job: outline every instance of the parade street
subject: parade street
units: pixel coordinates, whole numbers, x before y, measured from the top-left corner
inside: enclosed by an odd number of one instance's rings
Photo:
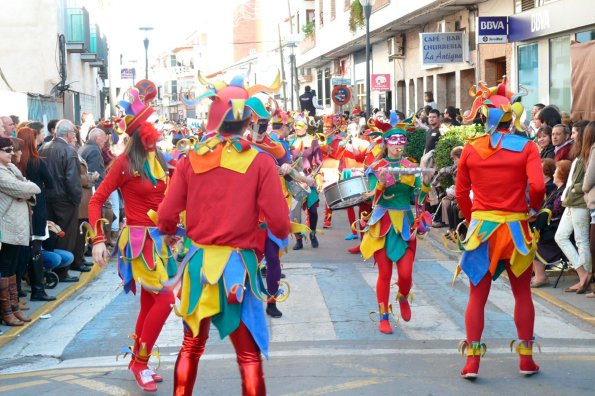
[[[376,308],[375,292],[376,271],[371,262],[345,252],[354,242],[343,241],[348,226],[344,212],[335,212],[333,228],[320,235],[320,247],[313,250],[309,244],[301,251],[292,251],[282,259],[291,290],[290,299],[278,305],[284,316],[279,319],[268,318],[271,338],[270,359],[264,363],[268,394],[275,395],[421,395],[494,394],[543,395],[578,395],[588,393],[595,383],[595,332],[591,321],[582,319],[535,295],[536,316],[535,333],[543,351],[534,356],[541,369],[539,374],[526,378],[518,373],[518,356],[510,350],[510,341],[516,337],[512,315],[513,299],[507,280],[499,279],[493,286],[487,307],[484,337],[488,352],[482,360],[479,378],[473,382],[459,378],[459,372],[465,361],[457,351],[457,343],[465,338],[464,315],[468,290],[468,279],[462,274],[452,286],[456,254],[447,251],[439,242],[440,230],[433,230],[433,235],[419,242],[414,274],[412,320],[408,323],[401,320],[392,335],[380,334],[368,314]],[[115,357],[120,349],[130,344],[128,334],[132,332],[138,308],[138,298],[123,293],[113,263],[95,279],[55,309],[49,319],[41,320],[0,349],[0,394],[7,395],[117,395],[141,394],[127,368],[129,360]],[[195,395],[234,395],[240,393],[240,379],[233,350],[228,340],[221,341],[213,326],[205,354],[201,360]],[[160,372],[165,378],[157,394],[170,395],[173,387],[173,370],[182,337],[182,321],[172,313],[157,342],[161,356]]]

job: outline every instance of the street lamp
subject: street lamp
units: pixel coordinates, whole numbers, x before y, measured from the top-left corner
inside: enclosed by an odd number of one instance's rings
[[[372,8],[375,4],[375,0],[359,0],[359,1],[363,8],[365,20],[366,28],[366,116],[368,119],[371,115],[371,108],[370,103],[371,89],[370,82],[371,78],[370,67],[370,39],[369,22]]]
[[[153,30],[153,27],[139,27],[139,31],[140,30],[145,32],[145,39],[143,40],[145,51],[145,79],[148,79],[148,48],[149,44],[148,33],[149,31]]]

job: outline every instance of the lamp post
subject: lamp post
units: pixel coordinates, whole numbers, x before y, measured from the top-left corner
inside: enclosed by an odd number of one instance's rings
[[[145,39],[143,40],[145,51],[145,79],[148,79],[148,48],[149,44],[148,33],[149,31],[153,30],[153,27],[139,27],[139,31],[140,30],[145,32]]]
[[[371,13],[372,8],[375,3],[375,0],[359,0],[359,1],[363,8],[365,20],[366,30],[366,116],[368,119],[371,115],[370,113],[371,108],[370,101],[371,93],[370,78],[371,80],[370,63],[370,34],[369,25]]]

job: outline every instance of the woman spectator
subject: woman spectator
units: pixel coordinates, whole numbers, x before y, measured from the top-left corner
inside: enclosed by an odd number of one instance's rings
[[[547,158],[554,158],[555,154],[555,148],[552,142],[552,128],[546,125],[540,127],[537,131],[536,135],[537,139],[537,144],[540,151],[540,155],[542,159]]]
[[[43,263],[46,270],[56,272],[56,270],[63,268],[68,268],[74,262],[74,255],[68,251],[59,249],[55,249],[55,244],[57,239],[64,236],[64,233],[58,225],[51,221],[47,221],[48,238],[44,240],[42,246],[43,248],[42,253]]]
[[[584,159],[587,155],[587,151],[589,152],[587,166],[583,184],[583,189],[587,206],[590,211],[591,220],[590,223],[590,248],[591,256],[595,257],[595,145],[588,146],[584,145],[581,155]],[[595,133],[595,121],[591,121],[587,126],[584,133],[585,139],[585,143],[589,141],[589,136]],[[595,292],[589,292],[586,297],[591,298],[595,298]],[[591,278],[591,282],[593,282],[593,278]]]
[[[36,205],[32,206],[31,229],[32,229],[31,248],[27,255],[32,257],[27,257],[29,260],[29,281],[31,288],[31,301],[53,301],[56,297],[47,295],[44,289],[43,260],[41,256],[42,243],[47,237],[47,215],[45,195],[45,190],[53,188],[53,182],[45,164],[41,159],[37,150],[40,134],[37,130],[27,127],[18,130],[17,137],[23,141],[22,154],[17,164],[19,169],[25,177],[34,183],[40,188],[41,192],[36,195]]]
[[[10,162],[13,154],[13,142],[9,138],[0,137],[0,216],[3,220],[0,224],[0,241],[2,245],[0,249],[0,313],[2,322],[10,326],[22,326],[25,318],[21,315],[18,299],[18,294],[16,280],[16,268],[20,251],[19,246],[29,246],[30,234],[29,207],[26,201],[42,191],[35,183],[26,180],[16,166]]]
[[[547,195],[546,201],[544,203],[544,208],[549,210],[553,213],[548,225],[547,218],[545,214],[538,217],[533,226],[540,231],[540,238],[538,243],[537,252],[541,259],[547,263],[553,262],[562,258],[562,252],[554,240],[554,236],[564,210],[561,197],[567,182],[571,166],[570,160],[561,160],[556,163],[553,178],[556,189]],[[545,264],[535,258],[533,264],[534,272],[534,276],[531,282],[531,287],[537,288],[549,285],[545,270]],[[548,158],[548,161],[554,161]]]
[[[555,240],[579,276],[580,281],[564,290],[568,292],[575,292],[579,294],[584,294],[588,288],[591,277],[591,254],[589,248],[589,234],[590,214],[585,202],[582,187],[585,171],[585,164],[588,158],[588,150],[584,151],[586,159],[582,156],[584,144],[590,148],[595,141],[595,134],[591,129],[588,135],[584,134],[585,139],[583,139],[583,129],[573,128],[573,137],[574,143],[570,154],[573,160],[568,180],[562,195],[562,202],[565,209],[555,236]],[[576,248],[569,239],[573,231],[576,243]]]
[[[547,159],[542,160],[542,169],[544,177],[544,180],[546,188],[546,196],[549,196],[552,192],[556,190],[556,186],[553,178],[556,168],[556,164],[554,160],[550,158],[545,158]]]

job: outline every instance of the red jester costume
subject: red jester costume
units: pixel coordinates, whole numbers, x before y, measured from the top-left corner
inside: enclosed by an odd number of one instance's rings
[[[118,269],[126,292],[136,293],[136,281],[141,285],[141,305],[136,324],[135,333],[131,337],[135,340],[132,348],[123,352],[132,354],[131,362],[129,366],[140,388],[148,392],[157,392],[156,382],[161,382],[162,378],[153,372],[147,364],[157,338],[172,308],[174,297],[172,291],[162,290],[161,283],[167,281],[176,272],[176,265],[163,235],[158,232],[154,220],[149,216],[149,211],[156,211],[164,196],[168,180],[167,168],[163,155],[155,149],[159,134],[153,125],[146,121],[153,112],[152,108],[143,103],[136,88],[132,88],[129,92],[130,102],[120,101],[120,105],[127,112],[119,128],[130,137],[124,153],[115,159],[106,177],[92,198],[89,204],[89,219],[94,228],[89,230],[93,240],[93,258],[102,266],[106,264],[108,258],[102,224],[108,220],[101,219],[102,206],[113,191],[120,188],[125,204],[126,224],[120,235],[115,253],[119,260]]]
[[[532,263],[536,248],[536,240],[526,220],[540,210],[545,192],[540,157],[536,146],[527,139],[510,133],[511,125],[520,130],[520,117],[524,109],[519,101],[521,95],[507,91],[505,77],[498,87],[488,88],[482,82],[470,89],[470,94],[476,98],[472,111],[467,120],[472,120],[481,109],[487,117],[486,129],[488,134],[473,140],[465,145],[458,167],[456,182],[456,199],[469,227],[465,239],[461,242],[464,252],[457,273],[462,269],[470,279],[470,295],[465,317],[467,339],[461,342],[459,350],[467,355],[466,364],[460,374],[465,378],[477,378],[481,356],[486,352],[486,346],[481,341],[484,324],[484,311],[492,283],[503,271],[507,272],[515,301],[514,317],[518,338],[510,344],[517,343],[516,350],[520,357],[520,373],[527,375],[537,373],[540,367],[533,361],[532,352],[534,341],[534,307],[531,295],[530,282],[532,274]],[[528,203],[525,197],[528,185]],[[469,197],[472,189],[473,200]]]
[[[363,257],[367,259],[373,256],[379,271],[376,286],[376,292],[379,309],[379,331],[386,334],[394,333],[388,319],[392,309],[389,300],[393,261],[397,266],[399,291],[396,298],[400,305],[400,313],[403,320],[410,321],[411,313],[408,299],[413,298],[411,293],[413,265],[416,251],[416,236],[420,219],[417,210],[415,217],[411,210],[411,198],[415,199],[417,208],[421,207],[429,190],[431,174],[423,176],[423,185],[419,176],[412,174],[393,175],[388,171],[393,169],[399,172],[399,168],[414,168],[413,164],[401,155],[407,140],[404,124],[398,124],[383,134],[386,152],[368,168],[370,184],[375,194],[372,211],[367,218],[367,227],[360,247]]]
[[[218,328],[221,339],[229,335],[235,350],[242,380],[242,394],[247,395],[266,395],[266,390],[261,358],[261,352],[267,357],[269,336],[263,309],[267,296],[262,286],[255,250],[258,246],[259,216],[262,214],[271,237],[278,241],[285,241],[290,231],[289,213],[274,160],[271,156],[254,148],[240,136],[248,126],[252,111],[260,118],[270,118],[261,101],[250,94],[271,89],[261,86],[245,88],[243,77],[235,77],[230,83],[201,81],[210,89],[197,99],[208,97],[213,100],[209,110],[207,132],[219,131],[204,142],[196,143],[178,163],[166,196],[158,210],[158,227],[164,234],[174,234],[180,219],[179,213],[186,210],[186,236],[193,241],[177,274],[169,286],[173,287],[181,281],[179,315],[184,319],[184,340],[174,368],[174,395],[192,395],[197,375],[199,361],[204,351],[211,323]]]

